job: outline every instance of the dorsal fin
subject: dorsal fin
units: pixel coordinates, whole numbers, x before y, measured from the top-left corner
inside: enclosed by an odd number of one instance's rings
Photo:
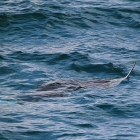
[[[127,79],[130,75],[134,68],[136,63],[136,60],[133,65],[133,66],[129,72],[124,78],[125,79]]]

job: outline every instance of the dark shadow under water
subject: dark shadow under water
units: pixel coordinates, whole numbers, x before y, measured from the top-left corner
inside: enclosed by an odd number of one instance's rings
[[[101,89],[111,88],[116,86],[120,84],[120,83],[128,78],[135,66],[136,62],[135,61],[133,66],[126,76],[122,78],[111,79],[95,80],[90,80],[86,81],[80,80],[57,80],[52,82],[44,83],[44,84],[39,86],[36,90],[35,93],[32,93],[28,95],[21,96],[17,97],[19,98],[23,101],[38,101],[42,99],[43,98],[50,98],[63,97],[67,97],[69,92],[75,91],[80,89],[83,88],[83,89],[90,88],[103,88]]]

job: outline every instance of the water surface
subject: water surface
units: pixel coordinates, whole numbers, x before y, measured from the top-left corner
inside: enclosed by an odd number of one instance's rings
[[[0,115],[0,140],[28,140],[32,139],[36,140],[45,139],[50,140],[54,139],[61,140],[77,140],[81,139],[86,140],[104,140],[109,139],[138,140],[140,137],[139,130],[140,132],[140,89],[139,85],[140,81],[140,62],[139,58],[140,50],[140,2],[137,0],[115,0],[100,1],[94,0],[82,1],[46,0],[48,1],[40,0],[15,0],[7,1],[1,0],[0,5]],[[40,98],[34,101],[30,97],[23,100],[19,96],[25,96],[35,91],[38,86],[46,82],[50,82],[58,79],[65,80],[81,80],[86,81],[95,79],[118,78],[125,76],[131,68],[134,61],[137,61],[136,66],[129,79],[123,82],[116,87],[105,89],[99,89],[93,88],[81,89],[67,93],[70,96],[61,98]]]

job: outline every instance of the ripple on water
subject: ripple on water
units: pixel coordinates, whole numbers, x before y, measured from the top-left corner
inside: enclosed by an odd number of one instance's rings
[[[54,1],[50,0],[44,1],[43,0],[29,1],[18,0],[18,1],[10,0],[12,1],[1,1],[0,8],[0,98],[0,140],[15,140],[20,139],[24,140],[31,139],[37,140],[44,139],[59,139],[57,140],[70,139],[98,139],[139,139],[140,117],[139,112],[140,108],[139,83],[140,79],[139,66],[139,46],[140,42],[139,35],[140,31],[139,29],[140,25],[139,16],[140,12],[139,8],[140,2],[137,0],[121,1],[123,0],[115,1],[72,1],[68,0]],[[67,93],[68,97],[49,98],[42,95],[38,97],[35,92],[37,87],[44,83],[59,80],[82,80],[86,83],[87,80],[100,79],[122,77],[126,75],[134,61],[137,61],[136,67],[130,76],[130,78],[116,87],[108,89],[96,89],[92,87],[85,89],[81,89]]]

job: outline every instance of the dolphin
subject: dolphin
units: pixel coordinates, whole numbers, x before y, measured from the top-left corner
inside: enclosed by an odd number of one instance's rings
[[[116,86],[120,84],[123,81],[129,77],[135,66],[136,62],[135,61],[131,69],[125,77],[113,79],[109,79],[93,80],[84,81],[82,80],[57,80],[52,82],[48,82],[38,87],[35,92],[21,96],[19,96],[17,97],[23,101],[37,101],[45,97],[49,98],[60,97],[67,97],[69,92],[75,91],[82,88],[86,89],[87,88],[102,88],[102,89],[115,87]]]
[[[136,62],[134,62],[133,66],[126,76],[122,78],[110,79],[94,80],[85,81],[79,80],[59,80],[51,82],[46,83],[40,86],[35,90],[39,92],[44,91],[72,91],[77,90],[81,88],[110,88],[118,85],[123,81],[129,77],[135,66]]]

